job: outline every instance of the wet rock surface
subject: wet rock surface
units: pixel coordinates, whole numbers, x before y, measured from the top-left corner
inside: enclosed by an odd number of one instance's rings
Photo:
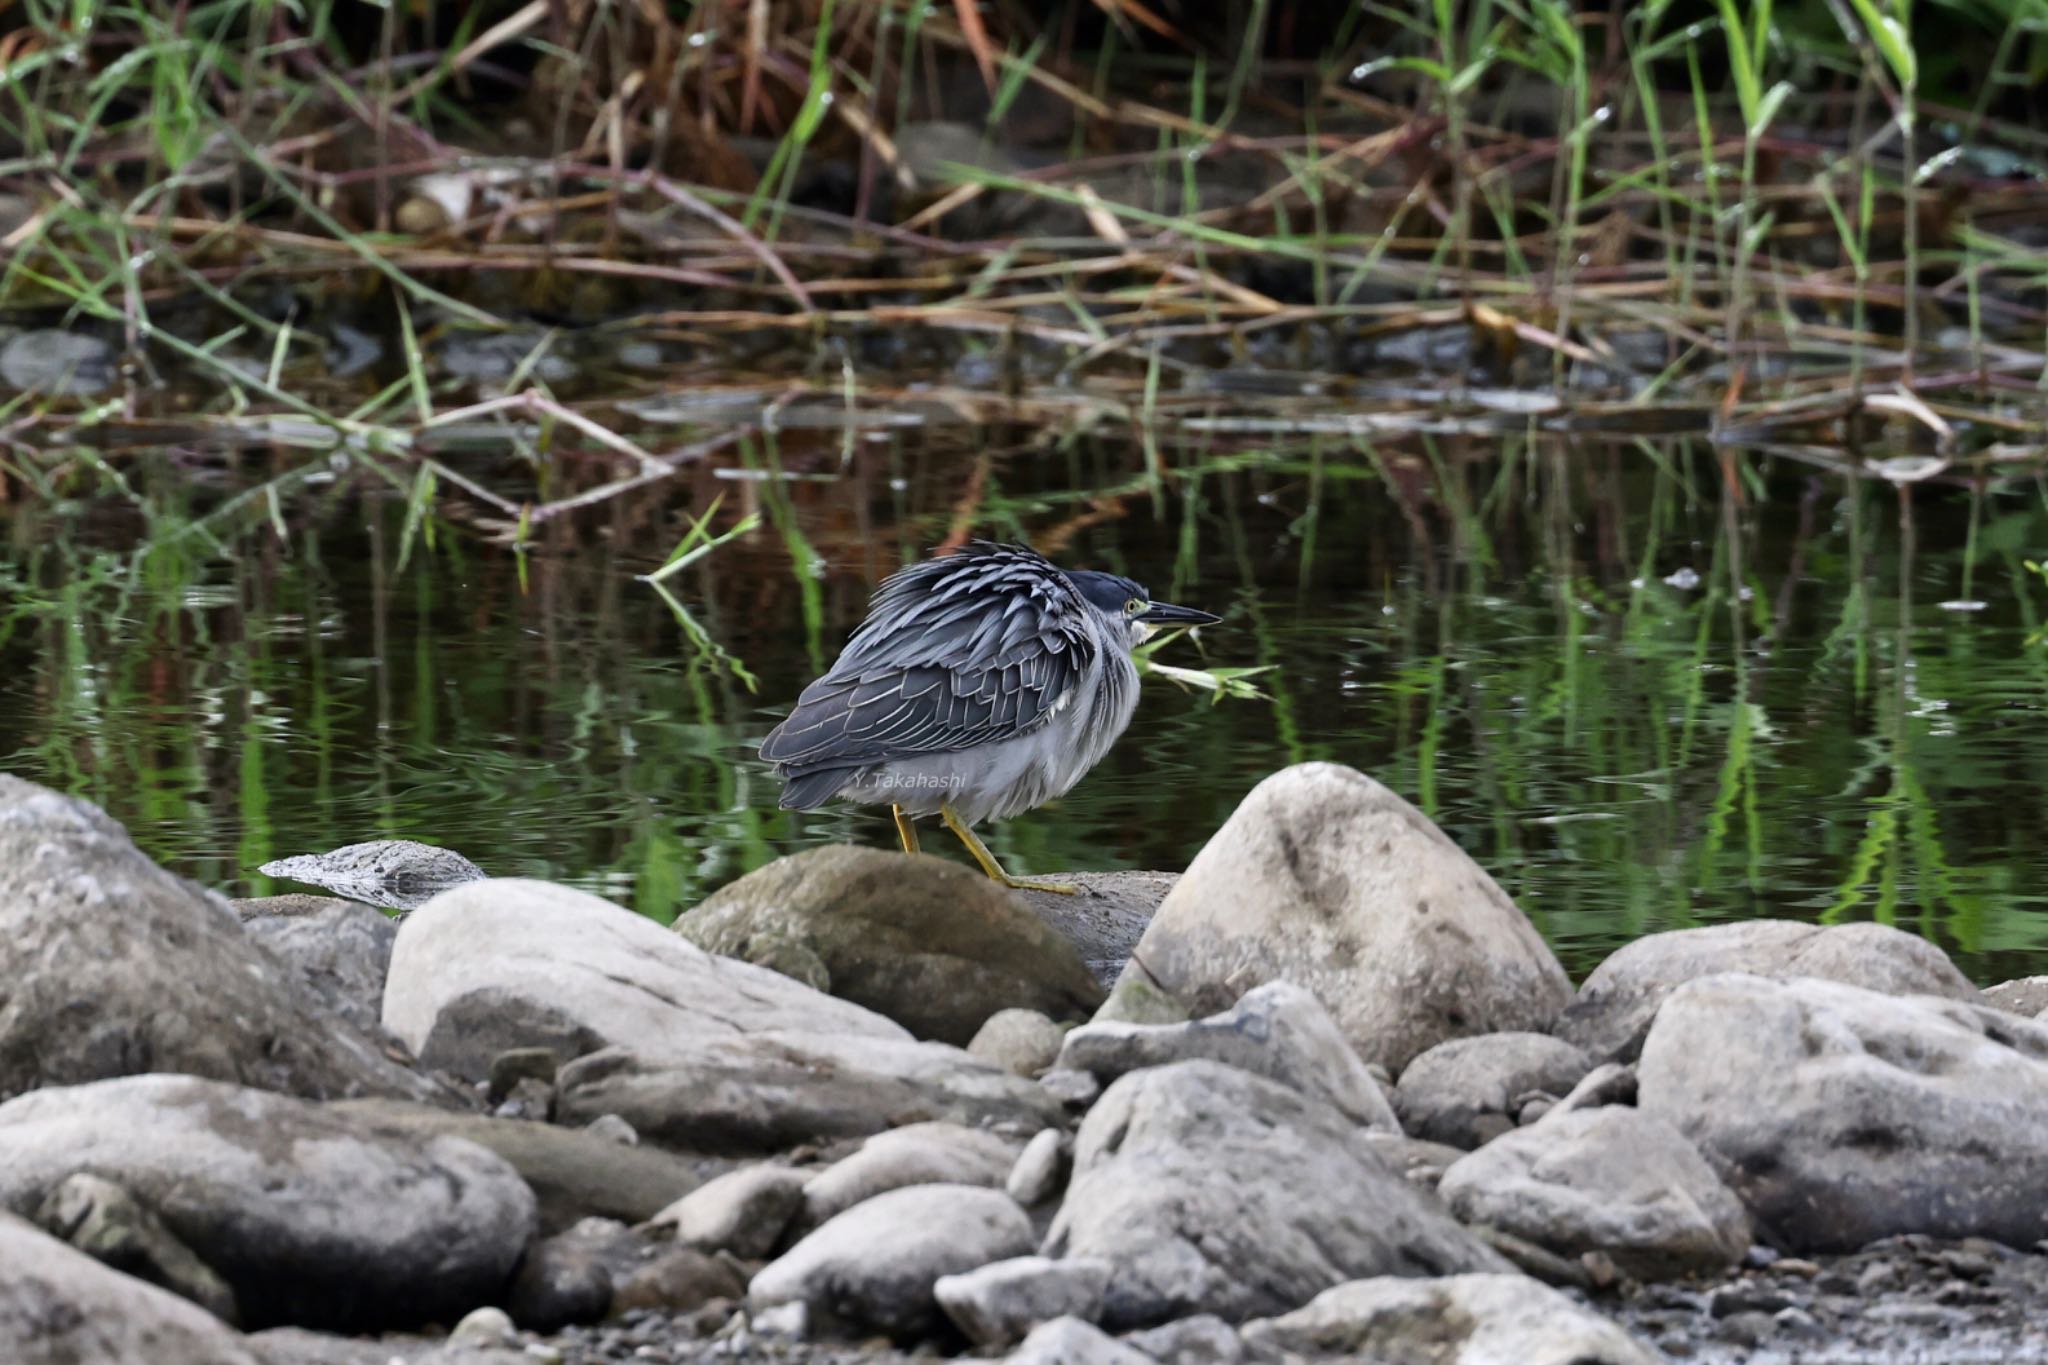
[[[766,965],[899,1022],[916,1036],[966,1046],[991,1014],[1004,1008],[1030,1009],[1054,1019],[1085,1018],[1101,1003],[1102,990],[1073,947],[1008,891],[972,869],[939,858],[836,845],[781,858],[731,883],[676,921],[675,931],[707,951]]]
[[[1312,763],[1285,769],[1258,785],[1194,860],[1147,928],[1131,968],[1202,1015],[1229,1008],[1245,991],[1273,980],[1289,980],[1316,993],[1364,1061],[1397,1070],[1418,1054],[1451,1037],[1547,1026],[1572,996],[1566,975],[1529,921],[1487,874],[1413,806],[1369,777],[1336,764]]]
[[[1026,889],[1012,893],[1028,908],[1076,948],[1096,981],[1106,989],[1115,983],[1160,906],[1179,879],[1178,873],[1151,871],[1085,872],[1062,871],[1049,878],[1075,887],[1077,894],[1072,896]]]

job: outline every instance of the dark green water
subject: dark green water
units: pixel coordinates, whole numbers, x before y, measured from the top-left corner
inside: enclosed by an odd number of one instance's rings
[[[690,479],[547,524],[522,558],[454,511],[408,543],[403,494],[352,473],[271,509],[263,499],[197,523],[257,474],[167,450],[133,458],[122,489],[0,509],[0,765],[102,803],[164,864],[229,893],[267,893],[262,861],[375,837],[411,837],[459,849],[493,872],[565,880],[663,917],[776,854],[831,840],[891,841],[885,814],[785,814],[751,747],[856,622],[873,579],[958,526],[1040,542],[1067,563],[1127,571],[1163,595],[1227,614],[1202,642],[1211,664],[1273,664],[1268,700],[1211,702],[1155,681],[1113,757],[1062,802],[988,833],[1013,870],[1182,866],[1260,776],[1317,757],[1359,766],[1417,802],[1499,878],[1577,970],[1646,931],[1747,916],[1885,920],[1931,935],[1983,980],[2047,969],[2048,645],[2029,641],[2048,590],[2021,562],[2048,549],[2048,509],[2030,484],[1972,501],[1966,488],[1920,484],[1907,531],[1894,488],[1746,455],[1742,506],[1726,509],[1712,453],[1680,442],[1572,446],[1463,438],[1368,448],[1346,439],[1192,448],[1101,436],[1053,442],[1013,430],[958,429],[770,450],[774,460],[707,461]],[[769,522],[671,581],[704,629],[759,685],[693,645],[639,574],[658,565],[696,512],[723,496],[717,524],[757,508]]]

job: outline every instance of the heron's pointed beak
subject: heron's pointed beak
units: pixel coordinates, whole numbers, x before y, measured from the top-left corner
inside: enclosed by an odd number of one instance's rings
[[[1147,625],[1158,627],[1169,627],[1176,626],[1196,627],[1218,623],[1223,618],[1199,609],[1167,603],[1152,602],[1147,610],[1137,615],[1136,620]]]

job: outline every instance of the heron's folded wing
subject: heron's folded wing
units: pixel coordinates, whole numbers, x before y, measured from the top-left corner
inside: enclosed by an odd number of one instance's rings
[[[1084,667],[1082,647],[1064,639],[1031,658],[980,668],[957,669],[927,664],[896,670],[878,670],[854,678],[825,677],[806,689],[793,713],[764,741],[760,756],[769,761],[796,767],[862,765],[935,753],[958,751],[1030,733],[1067,703]]]

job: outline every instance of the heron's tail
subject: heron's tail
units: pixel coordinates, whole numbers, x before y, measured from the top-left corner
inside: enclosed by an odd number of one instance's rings
[[[846,768],[832,768],[805,773],[785,775],[785,783],[779,804],[784,809],[817,809],[833,799],[854,776],[857,770]]]

